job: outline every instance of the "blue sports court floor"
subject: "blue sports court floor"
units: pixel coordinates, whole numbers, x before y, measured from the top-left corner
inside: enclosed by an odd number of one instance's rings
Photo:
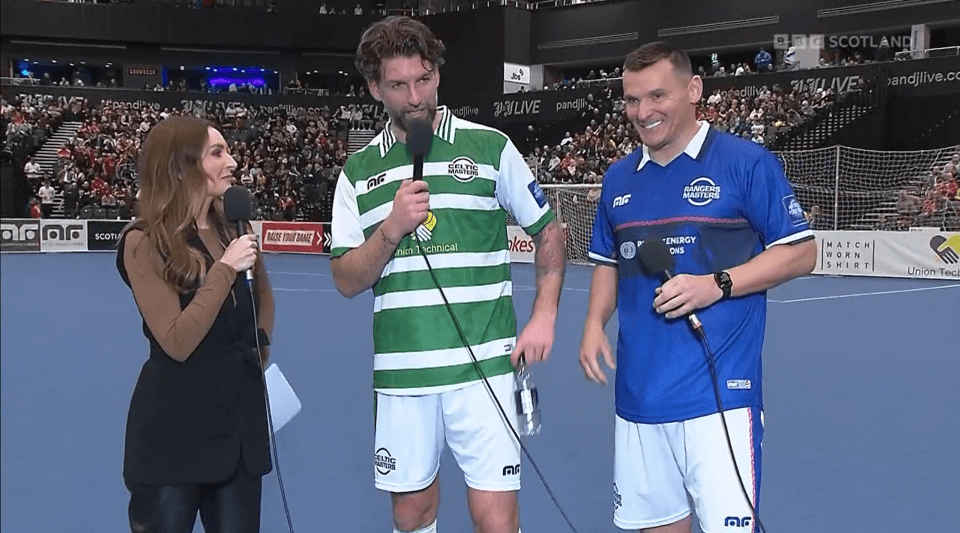
[[[905,531],[954,531],[960,484],[960,386],[960,344],[957,333],[960,310],[960,282],[811,277],[799,279],[771,291],[765,358],[766,423],[761,515],[770,533],[899,533]],[[2,255],[2,520],[3,533],[105,533],[126,531],[127,493],[121,479],[124,422],[130,396],[147,349],[132,296],[115,272],[113,253]],[[372,488],[371,293],[347,301],[334,290],[327,257],[269,255],[267,263],[276,292],[277,319],[272,356],[299,394],[305,408],[278,436],[281,469],[296,532],[391,532],[389,497]],[[543,431],[526,442],[573,523],[581,533],[612,533],[613,388],[586,383],[576,360],[587,303],[590,268],[570,267],[565,286],[551,361],[534,367],[543,413]],[[524,487],[520,494],[523,533],[561,533],[569,530],[524,458]],[[439,532],[471,532],[461,475],[448,451],[442,460]],[[263,532],[287,531],[275,475],[264,478]],[[515,266],[515,301],[521,323],[527,319],[534,295],[531,265]],[[615,339],[615,319],[607,331]]]

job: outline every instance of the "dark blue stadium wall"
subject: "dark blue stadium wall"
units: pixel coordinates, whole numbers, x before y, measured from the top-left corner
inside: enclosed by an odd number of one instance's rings
[[[152,64],[156,68],[166,65],[257,64],[280,71],[317,70],[335,73],[342,70],[354,73],[353,58],[363,29],[380,16],[318,15],[314,9],[284,10],[277,14],[269,14],[257,9],[229,9],[197,10],[145,3],[108,5],[45,3],[29,0],[4,0],[0,5],[0,32],[4,40],[3,55],[10,58],[55,58],[68,61],[97,60],[121,63]],[[497,7],[427,16],[423,19],[445,42],[447,64],[442,74],[441,98],[449,102],[474,97],[488,98],[502,93],[503,61],[529,64],[529,39],[530,13],[524,10]]]
[[[333,51],[355,51],[362,28],[380,17],[347,15],[319,15],[313,2],[301,2],[310,9],[295,10],[289,9],[271,15],[260,9],[223,9],[201,10],[182,8],[174,5],[143,2],[137,3],[99,4],[49,2],[26,0],[3,0],[0,4],[0,34],[34,40],[66,40],[76,42],[104,42],[154,44],[172,46],[196,46],[275,50],[292,49],[313,49]]]
[[[575,6],[559,9],[538,10],[533,16],[531,32],[534,49],[532,64],[574,64],[619,59],[643,43],[664,39],[668,39],[690,51],[708,51],[737,48],[769,46],[776,34],[858,34],[881,31],[889,34],[908,31],[912,24],[960,22],[960,2],[944,2],[927,5],[878,10],[863,14],[834,16],[817,16],[827,2],[823,1],[751,0],[723,1],[682,0],[641,0],[632,2]],[[702,25],[740,22],[738,27],[726,30],[697,27]]]
[[[490,98],[503,92],[503,60],[505,52],[505,17],[503,9],[482,9],[433,15],[423,19],[444,43],[447,51],[445,55],[446,63],[441,72],[440,100],[444,103],[457,106],[478,98]]]
[[[883,149],[892,150],[910,150],[931,149],[960,144],[960,92],[952,94],[935,94],[920,96],[892,96],[888,104],[887,142]]]
[[[863,14],[829,15],[822,7],[852,2],[765,0],[712,1],[692,0],[640,0],[528,11],[502,6],[427,16],[427,23],[444,31],[451,57],[460,58],[482,51],[473,61],[481,61],[481,72],[505,61],[526,64],[574,64],[618,60],[641,44],[667,37],[692,52],[768,46],[776,34],[863,34],[867,32],[904,33],[914,24],[927,23],[946,28],[960,26],[960,1],[951,1],[876,10]],[[0,4],[0,30],[6,47],[18,40],[101,44],[114,43],[151,49],[156,47],[256,50],[301,58],[304,52],[334,56],[354,53],[362,29],[379,16],[319,15],[313,2],[283,2],[281,12],[270,15],[261,9],[225,9],[197,10],[156,3],[81,4],[30,0],[3,0]],[[732,29],[709,28],[702,25],[736,23]],[[269,61],[289,59],[265,58]]]
[[[533,64],[531,60],[531,34],[532,12],[527,10],[512,8],[504,8],[504,62],[526,65]]]
[[[873,111],[837,133],[832,143],[850,147],[872,150],[886,150],[888,119],[888,109],[884,107]]]

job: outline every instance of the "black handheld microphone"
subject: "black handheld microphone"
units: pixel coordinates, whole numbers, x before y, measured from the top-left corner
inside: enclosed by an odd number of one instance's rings
[[[224,212],[227,220],[236,224],[238,237],[247,234],[247,223],[252,217],[254,211],[253,206],[253,197],[249,190],[244,187],[235,185],[228,188],[223,197]],[[254,278],[253,269],[251,268],[244,271],[248,283],[252,283]]]
[[[423,180],[423,171],[424,157],[429,153],[433,139],[433,134],[432,125],[428,122],[424,120],[415,120],[410,123],[406,138],[406,146],[413,160],[413,180]]]
[[[665,281],[672,278],[672,271],[675,265],[675,260],[666,245],[659,239],[653,239],[645,240],[638,250],[638,254],[641,265],[643,269],[648,275],[655,276],[662,276]],[[698,334],[703,335],[702,324],[695,313],[689,313],[687,317],[693,328]]]

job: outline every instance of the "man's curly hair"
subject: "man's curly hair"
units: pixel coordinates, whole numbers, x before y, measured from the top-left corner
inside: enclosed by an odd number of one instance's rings
[[[362,35],[355,60],[355,67],[367,81],[379,82],[382,74],[382,60],[397,57],[407,57],[419,55],[429,70],[442,66],[444,62],[442,55],[446,48],[424,23],[411,18],[402,16],[391,16],[369,26]]]

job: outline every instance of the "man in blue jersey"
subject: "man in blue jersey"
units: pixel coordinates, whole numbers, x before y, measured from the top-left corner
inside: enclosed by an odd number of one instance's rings
[[[640,135],[643,147],[611,166],[605,175],[589,252],[595,266],[579,361],[588,380],[607,383],[598,356],[616,370],[615,501],[614,523],[622,529],[661,533],[689,533],[694,509],[704,533],[753,531],[756,521],[739,482],[728,448],[705,351],[684,316],[696,310],[715,359],[720,395],[739,474],[752,505],[758,504],[762,427],[761,358],[767,289],[812,271],[816,260],[816,243],[777,159],[764,148],[713,129],[695,116],[703,87],[684,51],[662,42],[643,46],[626,57],[623,79],[626,114]],[[637,258],[641,244],[650,239],[662,240],[675,259],[674,277],[668,281],[643,271]],[[618,308],[620,325],[616,364],[603,327]]]

